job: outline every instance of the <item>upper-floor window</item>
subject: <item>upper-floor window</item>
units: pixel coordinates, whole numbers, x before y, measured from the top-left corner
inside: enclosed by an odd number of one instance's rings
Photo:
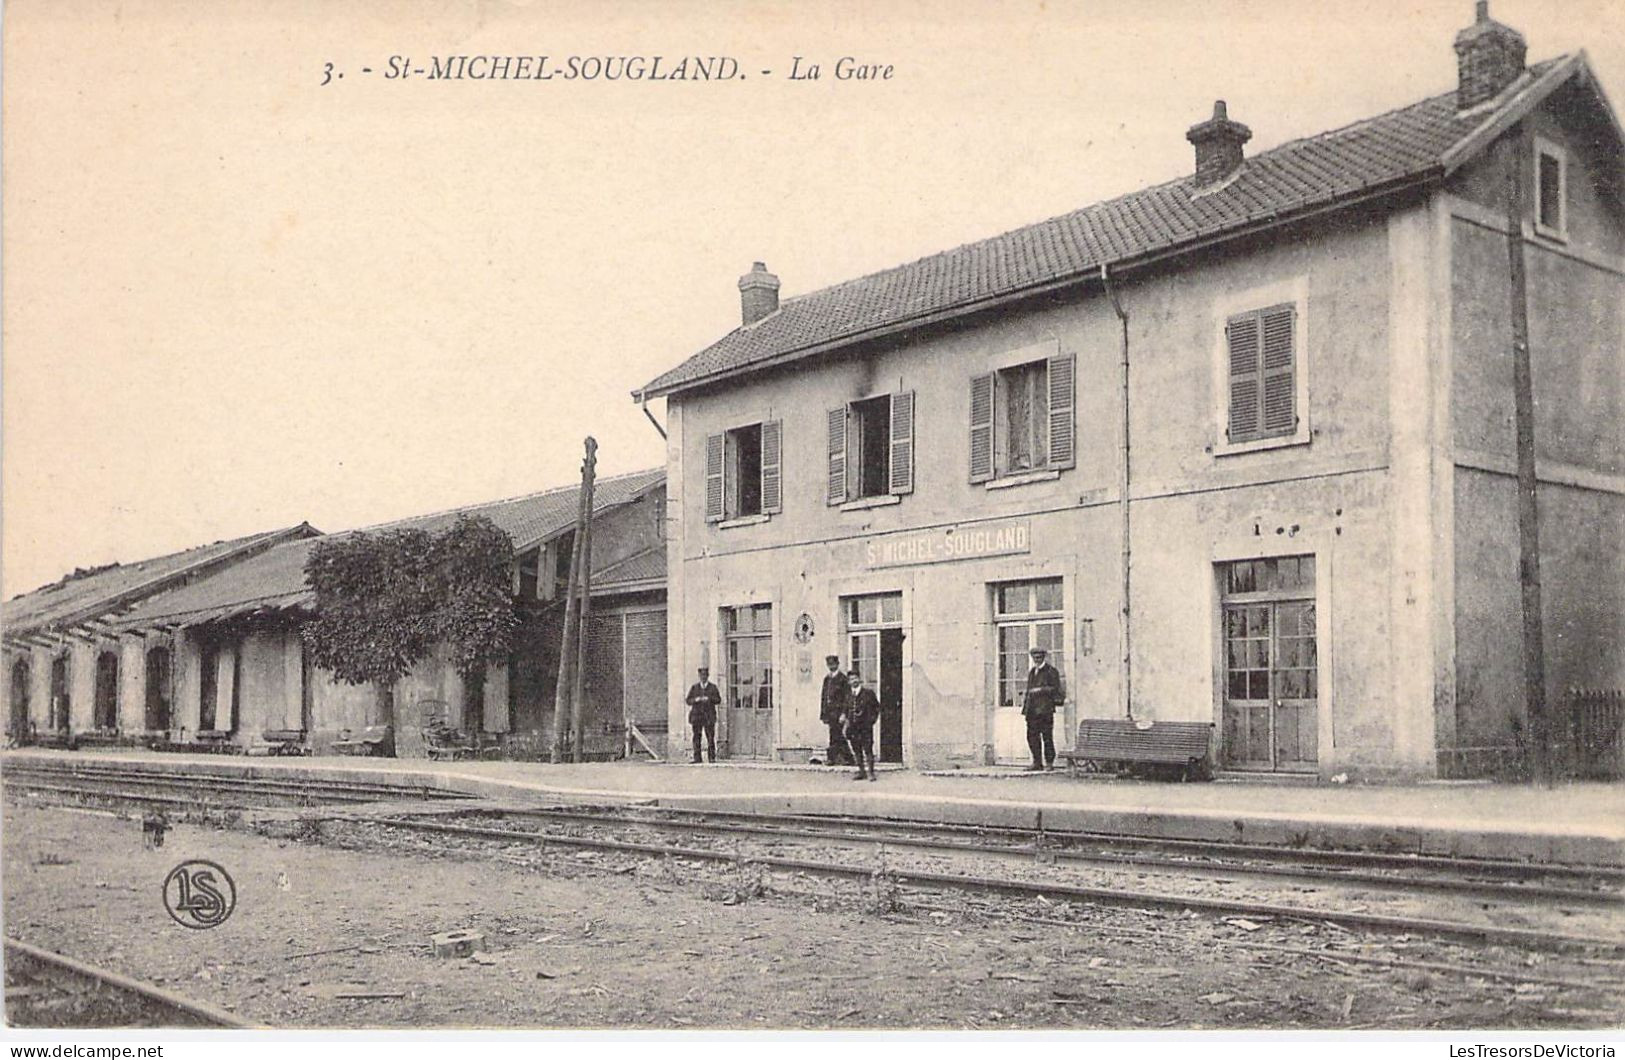
[[[1230,444],[1296,435],[1298,427],[1296,306],[1288,303],[1234,315],[1226,323],[1228,378],[1228,417],[1227,438]]]
[[[782,421],[769,421],[740,427],[706,437],[706,520],[712,522],[764,516],[780,511],[782,502]]]
[[[1566,156],[1561,147],[1537,137],[1535,156],[1536,161],[1535,184],[1535,225],[1537,233],[1556,239],[1566,239]]]
[[[859,400],[827,411],[827,450],[828,472],[826,500],[829,505],[840,505],[853,501],[912,493],[914,478],[914,395],[911,390]]]
[[[970,379],[970,480],[975,483],[1021,475],[1027,472],[1069,468],[1075,465],[1074,357],[1054,356],[1012,365]]]

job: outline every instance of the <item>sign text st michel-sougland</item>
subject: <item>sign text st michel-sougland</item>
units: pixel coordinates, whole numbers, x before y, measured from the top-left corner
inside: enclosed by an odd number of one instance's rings
[[[1030,521],[1021,520],[883,536],[869,540],[865,546],[865,563],[872,568],[934,563],[1030,552]]]

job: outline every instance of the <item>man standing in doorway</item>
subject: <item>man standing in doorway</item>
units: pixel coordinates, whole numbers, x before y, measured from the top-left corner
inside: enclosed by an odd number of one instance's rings
[[[1053,730],[1055,708],[1065,699],[1061,677],[1057,669],[1047,662],[1047,651],[1040,647],[1033,647],[1030,651],[1032,664],[1028,674],[1022,712],[1026,720],[1027,741],[1033,760],[1027,771],[1036,771],[1053,768],[1055,753]]]
[[[831,654],[825,657],[828,670],[822,684],[820,718],[828,728],[829,743],[825,764],[829,766],[847,765],[854,764],[846,743],[843,728],[845,717],[851,706],[851,693],[846,676],[841,673],[839,656]]]
[[[722,699],[719,689],[709,679],[709,669],[702,665],[698,670],[698,680],[688,691],[685,700],[689,707],[688,719],[692,729],[692,763],[701,763],[701,739],[703,733],[710,762],[715,764],[715,734],[718,706]]]
[[[845,727],[847,742],[856,761],[857,770],[853,780],[875,780],[874,727],[880,713],[880,705],[875,693],[864,685],[860,671],[854,668],[849,674],[852,702]]]

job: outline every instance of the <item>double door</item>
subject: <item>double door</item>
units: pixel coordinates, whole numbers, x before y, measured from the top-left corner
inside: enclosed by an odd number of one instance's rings
[[[1309,600],[1280,600],[1225,604],[1224,611],[1226,674],[1223,720],[1223,743],[1226,765],[1239,769],[1281,771],[1314,771],[1318,758],[1318,667],[1314,602]]]
[[[738,759],[771,759],[775,747],[772,616],[769,604],[728,609],[725,613],[725,726],[719,736],[725,756]]]

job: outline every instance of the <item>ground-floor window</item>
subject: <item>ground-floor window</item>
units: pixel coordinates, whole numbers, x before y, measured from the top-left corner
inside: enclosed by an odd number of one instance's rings
[[[1048,662],[1058,670],[1064,681],[1068,669],[1065,646],[1062,585],[1060,578],[1001,584],[994,588],[994,616],[997,638],[997,706],[1004,707],[1021,707],[1027,675],[1031,666],[1030,650],[1037,646],[1046,650]]]
[[[773,657],[772,608],[770,603],[727,608],[723,610],[727,718],[724,739],[729,757],[769,758],[773,751]]]
[[[1305,770],[1318,762],[1318,652],[1316,636],[1315,563],[1313,555],[1241,561],[1222,565],[1219,573],[1222,599],[1224,648],[1223,755],[1226,764],[1242,769]]]

